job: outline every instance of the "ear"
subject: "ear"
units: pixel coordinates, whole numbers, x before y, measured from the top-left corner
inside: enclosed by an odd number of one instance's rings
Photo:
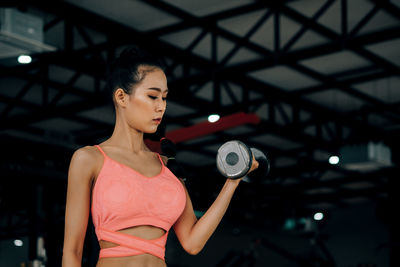
[[[114,93],[114,98],[116,103],[120,106],[124,107],[126,106],[127,96],[128,96],[124,91],[122,88],[118,88]]]

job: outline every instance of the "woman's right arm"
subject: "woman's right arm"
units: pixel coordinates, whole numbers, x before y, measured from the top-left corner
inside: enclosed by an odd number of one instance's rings
[[[95,153],[91,147],[84,147],[75,151],[71,159],[68,174],[68,181],[66,205],[64,239],[62,263],[62,267],[74,267],[81,266],[82,254],[84,241],[87,227],[90,209],[90,200],[92,183],[95,172]]]

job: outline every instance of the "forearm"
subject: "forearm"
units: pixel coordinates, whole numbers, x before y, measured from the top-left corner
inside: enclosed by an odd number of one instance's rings
[[[195,223],[192,229],[190,234],[190,238],[193,249],[193,254],[198,253],[204,246],[213,233],[216,229],[223,217],[229,205],[235,191],[240,181],[241,180],[235,180],[227,179],[223,187],[217,197],[213,203],[203,216]]]

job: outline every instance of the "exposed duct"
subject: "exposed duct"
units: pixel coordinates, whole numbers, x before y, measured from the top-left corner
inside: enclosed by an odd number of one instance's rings
[[[351,170],[364,171],[369,171],[377,169],[384,167],[389,167],[393,165],[391,159],[391,149],[382,143],[367,142],[369,143],[363,144],[351,145],[342,147],[339,152],[341,164],[344,168]]]
[[[5,58],[14,57],[23,54],[29,54],[56,50],[55,47],[48,45],[43,42],[43,21],[41,18],[28,14],[20,12],[18,10],[10,8],[0,9],[0,58]]]

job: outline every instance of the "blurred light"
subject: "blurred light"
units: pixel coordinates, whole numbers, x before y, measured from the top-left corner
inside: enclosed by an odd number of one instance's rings
[[[195,215],[198,219],[199,218],[203,216],[205,212],[196,210],[194,210]]]
[[[14,240],[14,245],[18,247],[24,246],[23,245],[23,241],[18,239]]]
[[[22,64],[27,64],[31,63],[32,59],[29,55],[20,55],[18,58],[18,62]]]
[[[220,118],[221,117],[217,114],[211,114],[213,115],[209,115],[208,120],[209,122],[213,123],[219,120]]]
[[[339,163],[339,157],[337,156],[331,156],[329,159],[329,163],[333,165],[335,165]]]
[[[324,216],[323,213],[319,212],[317,213],[315,213],[314,216],[314,220],[318,221],[323,219]]]

